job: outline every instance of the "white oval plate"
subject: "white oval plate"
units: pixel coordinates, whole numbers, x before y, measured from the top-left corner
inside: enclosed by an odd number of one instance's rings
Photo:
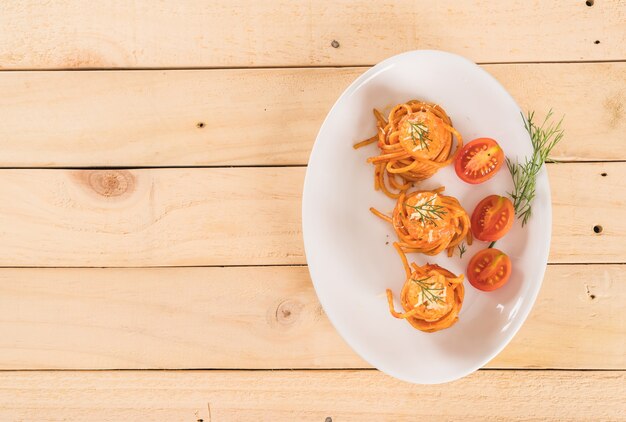
[[[427,384],[448,382],[464,376],[481,367],[500,352],[520,328],[530,311],[540,288],[547,263],[551,233],[551,208],[549,184],[545,169],[539,174],[531,221],[523,228],[518,220],[509,233],[496,246],[510,256],[513,266],[512,276],[505,286],[493,292],[480,292],[465,281],[466,295],[458,322],[451,328],[431,334],[417,331],[404,321],[393,318],[389,313],[384,291],[391,287],[396,298],[405,280],[401,262],[392,246],[395,236],[390,226],[369,212],[371,205],[386,213],[393,209],[394,201],[373,188],[373,166],[365,162],[366,158],[377,154],[377,146],[371,145],[355,151],[352,145],[373,135],[376,131],[372,108],[388,111],[391,106],[412,99],[420,99],[440,104],[447,112],[466,143],[478,137],[490,137],[498,140],[508,158],[523,160],[532,150],[530,139],[523,125],[520,108],[502,86],[484,70],[462,57],[439,51],[412,51],[389,58],[367,71],[346,89],[328,114],[318,134],[307,169],[303,198],[303,230],[306,255],[312,279],[321,304],[334,326],[351,347],[369,363],[387,374],[409,382]],[[506,195],[512,188],[511,175],[505,165],[494,178],[480,185],[469,185],[458,179],[451,164],[418,186],[424,188],[446,187],[445,194],[457,197],[469,215],[480,200],[490,194]],[[435,262],[457,274],[464,273],[469,259],[479,250],[489,245],[476,240],[462,258],[439,255],[431,258],[421,254],[409,254],[409,259],[418,263]]]

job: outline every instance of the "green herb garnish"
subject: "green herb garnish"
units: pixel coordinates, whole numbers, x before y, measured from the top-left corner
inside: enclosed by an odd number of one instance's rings
[[[462,258],[463,254],[466,252],[466,248],[465,243],[463,243],[458,246],[459,252],[460,253],[459,257]]]
[[[405,202],[405,206],[409,207],[415,210],[419,217],[419,221],[422,223],[428,222],[436,226],[435,219],[442,219],[442,216],[446,214],[446,208],[442,206],[434,204],[435,196],[433,196],[422,204],[418,205],[410,205]]]
[[[525,162],[521,165],[517,160],[514,164],[508,157],[506,160],[507,166],[511,174],[514,186],[513,191],[507,194],[512,198],[516,216],[522,219],[522,227],[527,223],[532,214],[532,210],[531,206],[535,197],[536,189],[536,178],[544,162],[555,162],[548,158],[551,151],[565,135],[561,125],[563,118],[556,123],[552,122],[548,122],[552,116],[552,110],[551,109],[539,127],[533,122],[534,112],[530,112],[526,117],[522,116],[525,127],[530,136],[533,148],[533,152],[530,158],[526,158]]]
[[[413,122],[409,121],[410,131],[409,129],[410,134],[413,144],[417,146],[419,141],[420,149],[424,149],[429,150],[428,143],[432,141],[428,137],[428,127],[423,123],[417,122]]]
[[[438,302],[445,303],[444,299],[442,298],[441,293],[443,293],[444,288],[436,288],[434,283],[426,283],[425,281],[430,279],[432,277],[428,277],[421,279],[410,279],[414,282],[420,287],[423,297],[429,302]],[[434,292],[441,292],[439,295]]]

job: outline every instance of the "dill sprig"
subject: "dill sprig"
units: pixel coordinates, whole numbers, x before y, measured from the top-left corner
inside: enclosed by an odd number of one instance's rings
[[[417,122],[413,122],[409,121],[410,129],[410,135],[414,145],[418,146],[417,142],[419,142],[420,149],[424,149],[429,150],[428,143],[432,141],[428,137],[428,127],[423,123]]]
[[[467,249],[466,248],[465,243],[461,243],[463,244],[458,245],[459,253],[459,258],[462,258],[463,254],[465,253]]]
[[[435,196],[434,196],[419,205],[410,205],[405,202],[405,206],[409,207],[415,210],[419,217],[419,221],[423,224],[427,222],[437,226],[435,219],[442,219],[442,216],[446,214],[446,208],[442,206],[434,204]]]
[[[530,158],[526,158],[525,162],[521,165],[517,160],[514,164],[508,157],[506,160],[507,166],[511,174],[514,186],[513,191],[507,194],[512,198],[516,216],[522,219],[522,227],[527,223],[532,214],[532,210],[531,206],[535,197],[536,189],[536,178],[544,163],[545,162],[555,162],[549,158],[549,154],[564,136],[564,132],[561,126],[563,117],[556,123],[549,121],[553,115],[551,109],[540,126],[534,123],[534,112],[529,112],[526,117],[522,116],[525,127],[529,134],[532,142],[533,152]]]
[[[428,280],[432,277],[428,277],[421,279],[410,279],[414,282],[420,287],[423,297],[429,302],[445,302],[441,296],[433,292],[443,292],[443,288],[439,288],[435,287],[435,283],[426,283],[426,280]]]

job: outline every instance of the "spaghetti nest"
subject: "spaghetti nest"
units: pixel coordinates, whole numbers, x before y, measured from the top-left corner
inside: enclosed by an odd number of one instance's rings
[[[387,121],[378,110],[373,110],[377,121],[378,134],[353,146],[355,149],[377,141],[381,154],[371,158],[367,161],[375,165],[375,190],[381,190],[389,197],[398,198],[401,191],[406,190],[413,182],[425,180],[453,161],[463,142],[461,135],[454,129],[450,118],[443,109],[438,105],[416,100],[412,100],[406,103],[396,105],[391,111]],[[456,148],[452,154],[453,134],[457,140]]]
[[[400,295],[400,300],[404,313],[399,313],[394,308],[392,291],[387,288],[387,298],[390,312],[395,318],[406,319],[414,328],[427,332],[433,332],[450,327],[458,320],[458,315],[461,309],[464,297],[463,275],[457,276],[445,269],[435,264],[427,264],[421,267],[414,263],[409,264],[405,255],[398,243],[393,243],[400,255],[406,272],[406,279]]]
[[[435,256],[447,248],[448,256],[452,256],[453,249],[466,238],[469,245],[472,241],[469,217],[456,198],[443,195],[444,187],[430,191],[426,190],[407,193],[406,191],[401,192],[391,217],[386,216],[374,208],[369,208],[374,214],[391,223],[399,239],[399,247],[405,252],[417,252]]]

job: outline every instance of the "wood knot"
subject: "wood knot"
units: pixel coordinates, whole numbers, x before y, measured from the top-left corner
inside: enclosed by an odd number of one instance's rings
[[[298,320],[303,308],[303,304],[295,300],[288,299],[283,301],[278,305],[276,309],[275,316],[277,322],[283,325],[291,325]]]
[[[95,170],[90,172],[88,179],[89,186],[97,193],[106,197],[115,197],[120,196],[133,189],[134,179],[132,175],[129,171],[121,170]]]

